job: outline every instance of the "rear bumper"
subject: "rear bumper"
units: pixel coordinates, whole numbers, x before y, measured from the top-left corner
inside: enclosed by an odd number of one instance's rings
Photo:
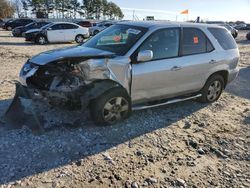
[[[239,73],[239,68],[235,68],[237,69],[230,70],[228,77],[228,83],[229,83],[236,79]]]

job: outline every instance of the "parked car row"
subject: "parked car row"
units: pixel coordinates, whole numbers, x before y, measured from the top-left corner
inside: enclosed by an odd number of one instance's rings
[[[15,28],[20,26],[24,26],[33,22],[34,22],[34,20],[26,18],[22,19],[12,19],[8,21],[3,25],[3,29],[5,29],[9,31],[10,31]]]
[[[40,22],[31,22],[31,23],[24,26],[20,26],[13,29],[12,32],[13,36],[18,37],[22,36],[25,37],[25,32],[27,32],[29,30],[34,29],[38,29],[50,23],[51,22],[42,21]]]
[[[250,30],[250,24],[238,24],[240,25],[236,25],[234,28],[238,30]]]
[[[65,42],[76,41],[77,43],[81,43],[87,38],[91,35],[93,36],[114,24],[116,22],[106,21],[97,23],[93,21],[82,20],[73,23],[69,22],[54,22],[54,23],[46,21],[36,21],[32,19],[25,18],[23,19],[16,19],[10,20],[2,24],[4,29],[11,31],[12,29],[12,35],[15,37],[25,37],[25,41],[31,41],[41,45],[43,44],[57,42]]]

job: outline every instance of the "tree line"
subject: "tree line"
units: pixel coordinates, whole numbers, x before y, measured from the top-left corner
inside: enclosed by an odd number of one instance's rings
[[[7,0],[0,0],[0,18],[7,18],[13,16],[13,15],[15,11],[15,9],[14,4]]]
[[[15,12],[17,13],[18,17],[27,17],[28,13],[32,12],[38,18],[47,18],[51,17],[56,18],[75,18],[79,15],[87,19],[122,19],[124,16],[119,6],[114,3],[110,1],[104,0],[12,0],[10,7],[14,8]],[[0,2],[8,2],[8,0],[0,0]],[[3,9],[0,7],[0,16]],[[7,17],[10,15],[2,16],[3,17]]]

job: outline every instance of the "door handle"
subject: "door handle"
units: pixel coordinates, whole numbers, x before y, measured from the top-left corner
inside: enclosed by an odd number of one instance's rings
[[[177,71],[182,69],[183,68],[179,66],[175,66],[171,68],[171,71]]]
[[[208,63],[213,64],[217,63],[217,61],[216,60],[212,60]]]

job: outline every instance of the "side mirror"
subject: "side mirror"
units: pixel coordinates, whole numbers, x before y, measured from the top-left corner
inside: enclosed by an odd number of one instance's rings
[[[146,51],[141,51],[138,53],[137,60],[138,62],[142,62],[149,61],[153,59],[153,51],[149,50],[144,50]]]

